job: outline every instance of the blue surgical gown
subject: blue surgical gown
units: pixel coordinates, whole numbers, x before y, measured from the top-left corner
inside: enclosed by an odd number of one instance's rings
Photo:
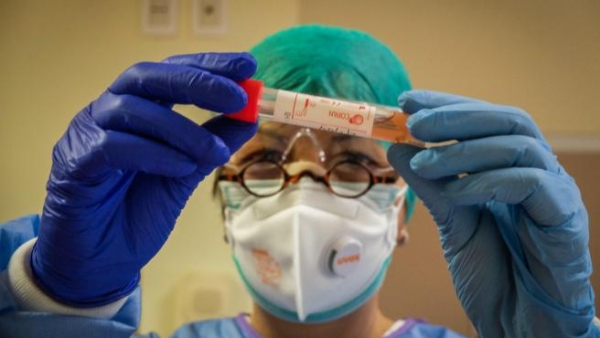
[[[30,215],[0,225],[0,283],[0,337],[84,337],[88,338],[123,337],[159,337],[155,334],[137,335],[135,332],[139,324],[141,308],[139,287],[130,295],[125,303],[118,312],[111,319],[102,319],[79,316],[65,315],[41,312],[22,311],[17,308],[8,287],[8,282],[6,269],[14,251],[25,242],[37,236],[39,228],[39,217],[35,215]],[[207,320],[184,325],[170,337],[174,338],[215,337],[224,338],[261,338],[245,320],[245,315],[241,314],[237,317]],[[404,325],[386,335],[385,338],[456,338],[462,336],[445,328],[428,324],[407,318]]]

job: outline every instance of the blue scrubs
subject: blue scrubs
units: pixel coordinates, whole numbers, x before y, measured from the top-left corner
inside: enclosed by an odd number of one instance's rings
[[[30,215],[0,225],[0,283],[0,337],[83,337],[90,338],[121,337],[125,338],[134,337],[146,337],[150,338],[159,337],[155,334],[137,335],[133,334],[139,325],[141,308],[139,286],[130,296],[118,313],[109,319],[103,319],[38,312],[19,311],[9,291],[6,270],[11,256],[16,249],[25,242],[37,236],[39,229],[39,217],[35,215]],[[226,338],[261,338],[248,323],[243,313],[236,317],[202,321],[185,325],[178,329],[171,337],[176,338],[213,337]],[[407,319],[401,327],[387,334],[384,338],[453,338],[464,337],[445,328],[431,325],[412,319]]]

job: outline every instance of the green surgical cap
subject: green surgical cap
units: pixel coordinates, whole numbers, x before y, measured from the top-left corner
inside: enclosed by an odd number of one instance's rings
[[[412,88],[406,70],[396,55],[385,45],[367,33],[338,27],[315,25],[304,25],[290,28],[271,35],[255,46],[249,51],[258,61],[258,68],[254,78],[262,81],[268,87],[316,95],[369,102],[396,107],[398,95]],[[415,195],[409,188],[406,199],[407,209],[406,218],[407,222],[413,214],[416,199]],[[382,146],[387,150],[391,144],[383,142]]]

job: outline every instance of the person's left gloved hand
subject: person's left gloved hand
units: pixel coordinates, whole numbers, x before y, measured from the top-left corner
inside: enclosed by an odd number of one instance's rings
[[[588,337],[599,333],[591,322],[594,317],[594,296],[589,278],[592,270],[588,244],[588,218],[578,187],[557,161],[550,147],[529,115],[518,109],[452,95],[426,91],[409,91],[399,98],[399,106],[412,116],[408,120],[409,129],[416,138],[428,142],[459,141],[453,144],[424,149],[405,144],[394,145],[388,152],[388,159],[428,208],[438,226],[441,242],[457,294],[467,314],[482,337]]]

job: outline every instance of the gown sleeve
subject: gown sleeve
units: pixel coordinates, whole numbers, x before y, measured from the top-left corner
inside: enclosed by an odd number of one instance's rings
[[[139,287],[129,296],[123,299],[116,310],[103,318],[86,316],[90,309],[85,309],[79,314],[75,308],[71,314],[63,314],[31,309],[24,310],[22,306],[23,302],[22,295],[15,292],[15,284],[27,284],[27,281],[19,280],[15,281],[15,278],[26,279],[26,274],[12,274],[14,265],[23,265],[17,268],[23,271],[27,271],[26,260],[15,262],[13,255],[18,249],[27,245],[37,236],[39,228],[39,215],[29,215],[5,223],[0,225],[0,337],[125,337],[139,337],[134,334],[139,325],[141,309],[140,304],[140,291]],[[31,297],[27,300],[35,309],[36,299]],[[158,337],[152,333],[142,337]],[[9,264],[11,268],[11,275],[9,276]]]

